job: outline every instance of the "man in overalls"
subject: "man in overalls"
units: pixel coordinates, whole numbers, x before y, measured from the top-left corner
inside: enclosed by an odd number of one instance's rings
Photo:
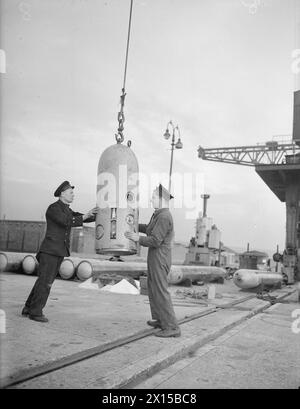
[[[139,243],[141,245],[149,248],[148,252],[147,263],[148,272],[147,279],[148,292],[151,312],[153,320],[147,321],[148,325],[157,328],[161,328],[162,330],[154,334],[159,337],[179,337],[181,333],[175,315],[170,295],[168,291],[168,286],[167,277],[171,267],[171,245],[174,234],[173,219],[169,209],[169,202],[173,197],[160,183],[159,187],[154,190],[151,202],[155,211],[148,225],[142,224],[139,225],[139,231],[146,234],[146,237],[132,232],[126,232],[125,236],[129,239]]]

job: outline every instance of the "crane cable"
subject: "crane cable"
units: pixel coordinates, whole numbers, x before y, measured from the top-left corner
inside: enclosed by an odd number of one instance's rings
[[[294,21],[295,27],[294,44],[294,48],[295,58],[299,59],[298,58],[298,54],[300,47],[299,36],[300,38],[300,0],[294,0],[294,13],[295,23]],[[300,86],[299,72],[296,72],[294,76],[294,90],[297,91],[299,90]],[[294,53],[293,56],[294,58]]]
[[[120,106],[121,104],[120,110],[118,114],[118,122],[119,124],[118,129],[118,133],[114,135],[118,144],[122,143],[124,140],[124,134],[123,136],[125,118],[124,113],[124,107],[126,92],[125,94],[125,89],[127,70],[128,58],[129,46],[130,38],[131,26],[132,12],[133,4],[133,0],[131,0],[130,9],[129,19],[128,30],[127,42],[126,51],[125,65],[122,91],[122,95],[120,97]]]

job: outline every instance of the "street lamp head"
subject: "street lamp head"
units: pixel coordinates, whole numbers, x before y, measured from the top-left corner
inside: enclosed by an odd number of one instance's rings
[[[176,149],[182,149],[183,147],[183,145],[180,138],[179,138],[175,146]]]
[[[173,131],[173,135],[175,130],[172,120],[170,120],[167,125],[166,128],[166,130],[164,134],[164,138],[167,140],[169,139],[171,135],[169,130],[169,126],[172,126]]]
[[[164,137],[167,141],[170,137],[171,136],[169,131],[168,128],[167,128],[164,134]]]

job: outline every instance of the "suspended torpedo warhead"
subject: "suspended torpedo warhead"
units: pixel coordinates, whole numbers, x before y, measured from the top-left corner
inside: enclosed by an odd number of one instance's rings
[[[97,199],[97,204],[100,208],[96,218],[96,235],[95,239],[96,243],[95,247],[98,254],[124,255],[132,255],[137,253],[137,244],[125,237],[125,231],[138,232],[138,202],[139,198],[138,187],[138,172],[139,172],[137,159],[130,147],[118,143],[107,148],[102,154],[99,161],[98,170]]]

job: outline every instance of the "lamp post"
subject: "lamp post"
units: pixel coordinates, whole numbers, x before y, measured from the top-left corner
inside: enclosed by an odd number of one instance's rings
[[[170,120],[167,125],[166,130],[164,134],[164,138],[167,140],[169,139],[171,135],[169,130],[169,126],[173,127],[172,128],[172,132],[171,151],[171,158],[169,176],[169,191],[171,194],[171,181],[173,162],[173,156],[174,148],[178,149],[182,149],[183,147],[180,136],[180,131],[178,125],[174,126],[173,122]],[[179,136],[177,141],[175,144],[175,131],[177,131]]]

